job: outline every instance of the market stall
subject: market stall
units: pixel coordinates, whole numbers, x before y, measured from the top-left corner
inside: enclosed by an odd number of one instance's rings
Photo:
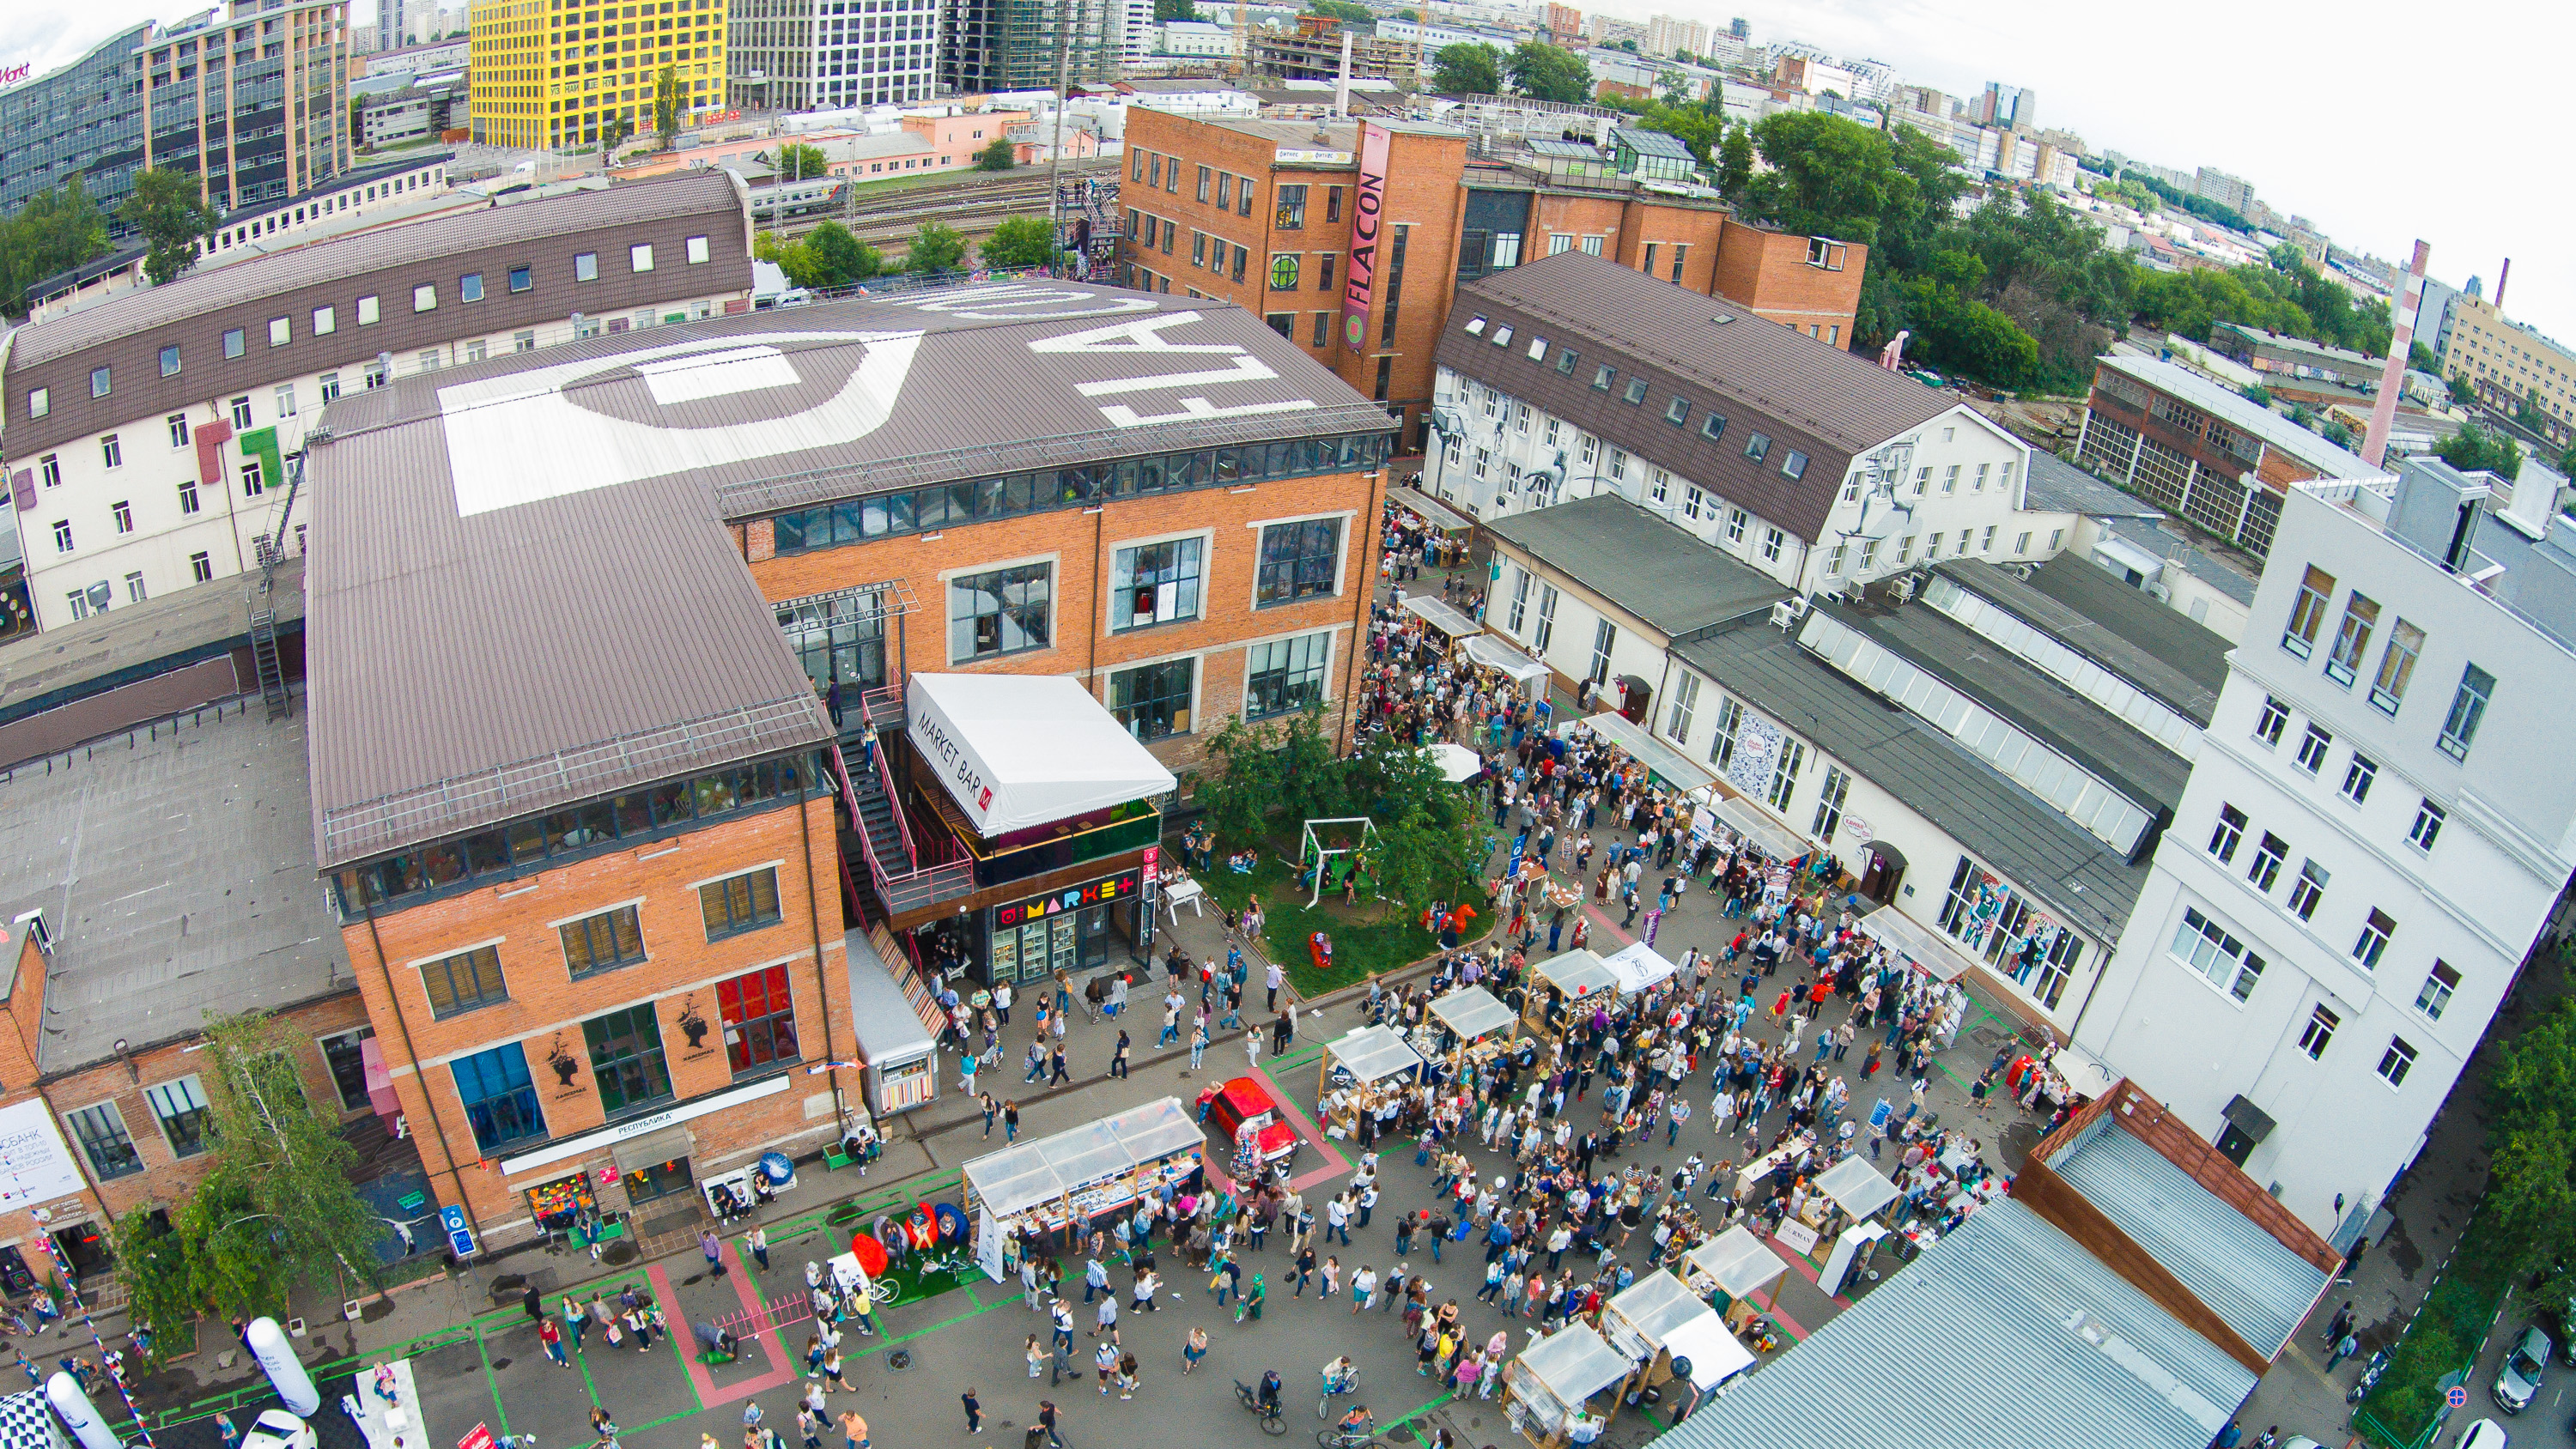
[[[1716,786],[1717,777],[1708,766],[1691,759],[1647,728],[1614,712],[1602,712],[1567,721],[1560,732],[1569,734],[1578,726],[1586,726],[1596,735],[1644,766],[1655,780],[1678,792],[1686,793]]]
[[[984,1271],[999,1281],[998,1233],[982,1230],[980,1220],[990,1219],[996,1229],[1009,1219],[1025,1218],[1050,1231],[1132,1203],[1164,1183],[1182,1184],[1203,1168],[1204,1136],[1177,1098],[1166,1097],[1047,1138],[1027,1142],[967,1162],[962,1170],[966,1212],[979,1220],[978,1240],[996,1244]]]
[[[1603,965],[1617,977],[1617,988],[1624,994],[1633,995],[1644,991],[1673,976],[1679,968],[1675,963],[1659,954],[1643,941],[1637,941],[1603,959]]]
[[[1937,933],[1901,913],[1894,905],[1876,908],[1859,920],[1858,927],[1916,968],[1925,971],[1937,981],[1950,982],[1961,978],[1975,963],[1971,958]]]
[[[1742,837],[1775,862],[1784,864],[1807,854],[1805,843],[1768,816],[1747,796],[1730,796],[1716,802],[1713,813],[1718,821]]]
[[[1389,489],[1388,499],[1399,508],[1420,519],[1425,529],[1463,545],[1472,534],[1475,522],[1457,512],[1453,507],[1416,486],[1400,485]]]
[[[864,1115],[879,1117],[925,1105],[937,1097],[939,1072],[936,1040],[864,930],[845,933],[847,965],[859,1059],[864,1063]]]
[[[1518,1019],[1511,1008],[1479,984],[1457,988],[1431,1000],[1430,1013],[1441,1038],[1447,1045],[1439,1050],[1453,1078],[1469,1063],[1480,1065],[1506,1049],[1517,1034]]]
[[[1722,1294],[1727,1300],[1725,1311],[1734,1327],[1755,1314],[1751,1294],[1784,1276],[1788,1262],[1748,1226],[1740,1224],[1686,1252],[1681,1261],[1681,1277],[1687,1288],[1704,1298]]]
[[[1319,1066],[1318,1098],[1327,1136],[1359,1138],[1360,1116],[1377,1111],[1395,1091],[1418,1078],[1426,1059],[1395,1030],[1382,1025],[1362,1027],[1326,1044]]]
[[[1887,1228],[1873,1219],[1900,1195],[1893,1183],[1857,1154],[1832,1166],[1815,1178],[1815,1197],[1829,1200],[1836,1215],[1821,1225],[1836,1229],[1834,1247],[1818,1280],[1827,1293],[1839,1293],[1862,1252],[1886,1235]]]
[[[1402,608],[1452,641],[1478,634],[1483,626],[1463,612],[1431,595],[1411,595],[1404,600]]]
[[[1452,784],[1461,784],[1472,779],[1484,769],[1484,763],[1475,751],[1454,743],[1443,741],[1428,747],[1427,751],[1435,768],[1439,769],[1444,780]]]
[[[1634,1364],[1609,1412],[1614,1418],[1619,1407],[1637,1401],[1647,1390],[1659,1390],[1676,1376],[1675,1357],[1690,1359],[1690,1373],[1696,1382],[1703,1371],[1697,1359],[1672,1346],[1677,1335],[1690,1326],[1704,1322],[1716,1330],[1715,1341],[1732,1344],[1714,1309],[1697,1297],[1674,1274],[1650,1270],[1604,1305],[1600,1325],[1606,1340]],[[1709,1337],[1703,1334],[1691,1341],[1698,1343]]]
[[[1530,969],[1530,981],[1521,1021],[1535,1032],[1551,1040],[1561,1035],[1564,1023],[1561,1005],[1606,993],[1615,1001],[1619,979],[1590,949],[1578,948],[1540,962]]]
[[[1512,647],[1503,637],[1491,633],[1469,634],[1459,645],[1471,662],[1497,671],[1542,698],[1552,682],[1552,672],[1549,666]]]
[[[1509,1423],[1536,1449],[1559,1449],[1574,1439],[1577,1417],[1587,1420],[1585,1439],[1596,1437],[1602,1418],[1589,1413],[1586,1406],[1593,1396],[1623,1381],[1631,1367],[1629,1360],[1592,1327],[1578,1323],[1529,1345],[1504,1370],[1503,1406]]]

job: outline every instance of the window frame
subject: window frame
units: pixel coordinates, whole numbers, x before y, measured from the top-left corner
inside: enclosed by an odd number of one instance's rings
[[[1343,561],[1347,551],[1347,516],[1332,515],[1263,521],[1257,525],[1252,607],[1256,611],[1286,606],[1318,598],[1336,598],[1343,592]],[[1328,562],[1328,577],[1320,581],[1310,576],[1318,564]],[[1318,550],[1317,530],[1329,531],[1328,552]],[[1274,545],[1274,535],[1286,538],[1286,543]]]
[[[2430,968],[2413,1004],[2414,1008],[2431,1020],[2438,1021],[2461,983],[2460,973],[2438,957]]]
[[[550,1134],[523,1042],[510,1041],[448,1061],[450,1081],[479,1150],[491,1155],[510,1144],[544,1139]],[[512,1117],[525,1125],[519,1130],[505,1130],[490,1104],[507,1102]],[[471,1096],[464,1074],[470,1069],[476,1079]],[[491,1120],[495,1129],[487,1136],[484,1121]],[[515,1073],[509,1062],[515,1056]]]
[[[947,647],[950,663],[955,664],[1040,652],[1056,647],[1054,558],[1018,561],[942,579],[947,599]],[[979,608],[961,615],[958,610],[962,594],[977,603],[988,595],[998,606],[990,614]],[[1032,630],[1030,591],[1032,584],[1043,585],[1044,595]],[[1015,645],[1004,643],[1004,622],[1015,619],[1023,641]],[[991,649],[980,645],[985,632],[980,620],[993,619]],[[1016,604],[1006,592],[1015,588],[1021,591]]]
[[[2243,940],[2195,906],[2187,906],[2182,920],[2166,945],[2167,955],[2238,1007],[2247,1004],[2268,963]],[[2230,962],[2225,981],[2212,972],[2210,966],[2219,961]],[[2187,936],[2198,942],[2188,952],[2182,948]],[[2196,959],[2204,945],[2208,948],[2207,961]]]
[[[2436,748],[2456,762],[2464,763],[2494,692],[2496,678],[2472,662],[2466,664],[2436,743]]]
[[[414,963],[433,1022],[440,1021],[510,1001],[506,974],[498,959],[497,942],[490,942]],[[458,992],[458,972],[460,967],[471,972],[472,992]],[[438,983],[444,982],[448,1004],[441,1006]],[[488,969],[489,985],[483,979]]]
[[[175,1159],[183,1160],[206,1152],[211,1145],[208,1127],[212,1112],[205,1098],[201,1074],[190,1074],[144,1087],[146,1103]],[[174,1112],[164,1111],[163,1094],[182,1093],[194,1097],[193,1105],[183,1106]]]
[[[778,867],[769,864],[697,886],[702,927],[710,944],[777,925],[783,920]]]
[[[1330,705],[1333,631],[1327,629],[1253,642],[1244,650],[1245,672],[1241,712],[1247,723],[1292,714],[1309,707]]]
[[[2311,1015],[2304,1025],[2297,1048],[2312,1061],[2320,1060],[2342,1022],[2340,1017],[2323,1003],[2312,1003]]]
[[[605,972],[643,964],[650,956],[641,930],[639,903],[627,902],[554,923],[566,968],[572,980],[582,980]],[[621,939],[620,923],[631,940]]]
[[[1105,704],[1112,716],[1141,744],[1189,734],[1195,731],[1199,657],[1194,654],[1152,661],[1111,670],[1105,686]],[[1154,686],[1151,692],[1138,694],[1139,681]],[[1120,702],[1121,684],[1127,684],[1128,699]],[[1177,692],[1171,687],[1175,670],[1180,678]]]
[[[2293,607],[2287,619],[2280,642],[2280,648],[2303,660],[2310,659],[2338,580],[2312,564],[2307,564],[2295,594]]]
[[[647,1000],[589,1018],[581,1023],[584,1052],[604,1114],[609,1122],[663,1105],[676,1097],[656,1004]],[[611,1102],[612,1080],[617,1083],[617,1101]],[[640,1092],[626,1087],[631,1075]]]
[[[2394,1091],[2402,1090],[2403,1083],[2420,1055],[2417,1049],[2401,1037],[2393,1035],[2373,1073]]]
[[[734,1080],[765,1074],[802,1061],[801,1040],[796,1030],[792,984],[785,965],[771,965],[716,983],[719,1015],[717,1023]]]
[[[102,1183],[143,1172],[145,1165],[123,1118],[119,1104],[111,1098],[62,1113],[65,1126],[70,1129],[96,1181]],[[112,1165],[101,1160],[101,1148],[121,1150],[124,1158]],[[94,1134],[84,1128],[84,1119],[97,1118],[102,1131]]]

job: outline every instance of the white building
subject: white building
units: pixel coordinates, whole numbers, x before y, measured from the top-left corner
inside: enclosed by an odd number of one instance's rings
[[[1425,470],[1425,490],[1485,520],[1606,493],[1629,498],[1801,594],[1853,587],[1924,562],[1969,558],[1997,562],[2048,559],[2065,547],[2072,517],[2022,510],[2028,446],[1973,409],[1835,345],[1604,259],[1573,250],[1488,275],[1459,289],[1437,357],[1433,424],[1441,439]]]
[[[1156,27],[1152,53],[1169,56],[1222,57],[1234,54],[1233,36],[1229,31],[1205,22],[1168,22]]]
[[[2186,792],[2078,1045],[2155,1095],[2341,1247],[2409,1162],[2535,942],[2562,908],[2576,846],[2576,775],[2561,766],[2566,704],[2576,690],[2576,521],[2554,513],[2555,498],[2517,496],[2500,517],[2483,513],[2488,480],[2412,459],[2390,481],[2292,484],[2264,577]]]

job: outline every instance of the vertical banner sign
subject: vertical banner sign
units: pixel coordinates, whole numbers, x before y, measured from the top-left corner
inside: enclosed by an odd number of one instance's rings
[[[1346,270],[1344,302],[1344,328],[1346,345],[1354,350],[1366,347],[1368,316],[1373,300],[1391,134],[1377,123],[1363,123],[1349,265]]]

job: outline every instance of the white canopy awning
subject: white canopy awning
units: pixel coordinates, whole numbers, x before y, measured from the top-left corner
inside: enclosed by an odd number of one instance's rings
[[[1463,612],[1437,598],[1426,595],[1411,595],[1404,600],[1402,607],[1452,639],[1475,635],[1483,627]]]
[[[1705,1276],[1711,1291],[1723,1291],[1731,1298],[1742,1298],[1780,1277],[1787,1271],[1787,1262],[1759,1236],[1741,1224],[1690,1250],[1683,1258],[1685,1276]]]
[[[1517,1358],[1521,1368],[1567,1408],[1579,1407],[1593,1395],[1623,1379],[1633,1365],[1590,1326],[1579,1325],[1558,1331],[1523,1350]]]
[[[1417,487],[1400,486],[1389,490],[1389,499],[1398,506],[1414,512],[1435,529],[1444,532],[1461,531],[1473,528],[1473,521],[1461,515],[1452,507]]]
[[[1603,959],[1603,965],[1616,976],[1621,990],[1630,993],[1640,992],[1672,976],[1678,969],[1675,963],[1663,957],[1640,940]]]
[[[908,736],[979,833],[989,838],[1172,791],[1176,780],[1079,682],[1064,676],[915,674],[907,685]]]
[[[1434,1016],[1462,1040],[1472,1042],[1493,1031],[1507,1029],[1518,1019],[1509,1007],[1482,986],[1465,986],[1432,999],[1431,1010]]]
[[[1444,779],[1451,783],[1462,783],[1474,777],[1483,767],[1483,762],[1475,751],[1454,743],[1443,741],[1428,747],[1428,752],[1435,766],[1441,770]]]
[[[1502,672],[1515,681],[1543,684],[1553,676],[1550,667],[1515,648],[1500,636],[1489,633],[1467,635],[1461,644],[1469,658],[1476,663]]]
[[[1643,1360],[1667,1342],[1672,1331],[1697,1318],[1713,1315],[1713,1311],[1670,1272],[1649,1271],[1607,1302],[1601,1324],[1609,1341],[1635,1360]]]
[[[1580,998],[1618,987],[1619,979],[1596,954],[1587,948],[1576,948],[1541,962],[1532,968],[1533,980],[1551,983],[1570,998]]]
[[[1326,1051],[1335,1060],[1348,1069],[1359,1082],[1372,1083],[1416,1070],[1423,1064],[1423,1057],[1395,1031],[1383,1025],[1358,1028],[1327,1044]]]
[[[1717,778],[1707,766],[1693,761],[1643,727],[1614,712],[1602,712],[1571,721],[1564,728],[1569,733],[1576,723],[1589,725],[1595,734],[1615,745],[1648,768],[1650,773],[1670,786],[1686,792],[1714,785]]]
[[[1816,1177],[1813,1186],[1855,1219],[1866,1219],[1895,1200],[1900,1195],[1890,1180],[1881,1174],[1864,1158],[1856,1154],[1837,1163]]]
[[[963,1175],[985,1211],[1004,1217],[1062,1199],[1075,1190],[1145,1163],[1155,1162],[1204,1144],[1194,1117],[1174,1098],[1166,1097],[1047,1138],[1023,1143],[971,1160],[963,1165]]]
[[[1861,919],[1860,928],[1940,981],[1955,981],[1975,964],[1971,958],[1944,939],[1890,905],[1878,908]]]
[[[1768,816],[1749,798],[1735,796],[1722,799],[1715,806],[1716,818],[1775,860],[1786,863],[1807,853],[1806,845]]]
[[[1663,1342],[1676,1362],[1687,1360],[1691,1366],[1689,1376],[1694,1386],[1706,1393],[1755,1365],[1755,1357],[1727,1328],[1723,1320],[1713,1312],[1702,1318],[1693,1320],[1673,1330]]]

